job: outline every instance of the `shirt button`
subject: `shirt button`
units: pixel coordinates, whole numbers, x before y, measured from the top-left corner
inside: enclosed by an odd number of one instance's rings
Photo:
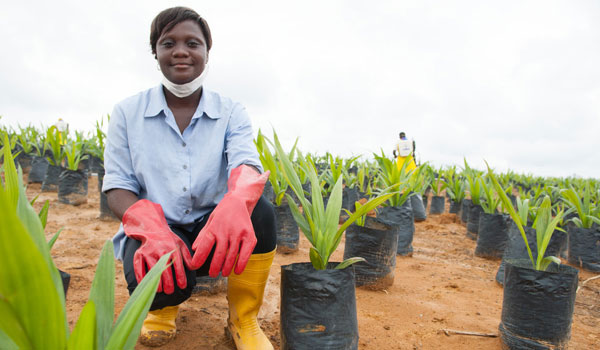
[[[187,169],[187,165],[183,165],[183,169]]]
[[[183,187],[183,191],[186,192],[187,190],[187,188],[185,187]]]
[[[185,214],[189,214],[190,212],[190,210],[185,210]]]
[[[184,141],[182,144],[182,147],[186,147],[186,143]]]

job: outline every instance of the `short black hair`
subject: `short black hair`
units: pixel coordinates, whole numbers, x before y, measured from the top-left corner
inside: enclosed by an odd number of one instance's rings
[[[400,132],[399,135],[399,137],[406,136],[405,132]]]
[[[173,7],[161,11],[153,20],[151,25],[150,40],[151,49],[154,56],[156,59],[156,47],[158,39],[164,32],[168,32],[170,30],[176,25],[187,20],[192,20],[198,24],[204,36],[207,47],[207,51],[210,51],[212,44],[212,39],[210,29],[207,22],[196,12],[192,9],[185,7]]]

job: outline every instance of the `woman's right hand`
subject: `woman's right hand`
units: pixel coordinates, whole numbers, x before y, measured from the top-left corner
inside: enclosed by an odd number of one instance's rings
[[[170,258],[173,266],[178,287],[182,289],[187,286],[187,280],[184,265],[191,269],[192,258],[189,249],[181,239],[171,231],[167,223],[161,206],[148,200],[143,199],[138,201],[127,209],[122,220],[125,233],[128,237],[141,241],[141,246],[135,253],[133,261],[135,276],[139,284],[145,275],[158,261],[165,254],[173,252]],[[174,282],[170,266],[162,274],[158,288],[158,292],[163,292],[171,295],[174,291]]]

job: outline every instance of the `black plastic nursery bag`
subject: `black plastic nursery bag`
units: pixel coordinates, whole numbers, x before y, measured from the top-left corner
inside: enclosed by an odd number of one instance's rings
[[[397,228],[398,232],[398,239],[397,254],[407,256],[412,255],[413,249],[412,245],[415,229],[414,221],[410,201],[407,200],[401,207],[392,207],[390,206],[379,209],[377,214],[377,218],[386,223]]]
[[[444,213],[445,209],[445,197],[441,196],[433,196],[431,202],[429,213],[431,215],[435,215]]]
[[[567,349],[571,331],[571,327],[578,281],[578,270],[570,266],[551,264],[546,271],[537,271],[532,268],[529,260],[509,260],[506,265],[504,292],[501,321],[499,327],[503,348],[518,350],[535,349]]]
[[[58,196],[59,201],[66,204],[77,205],[83,204],[87,202],[88,184],[88,180],[86,171],[80,170],[75,171],[64,168],[59,177]]]
[[[584,269],[595,272],[600,272],[600,230],[597,226],[589,229],[573,226],[569,228],[568,243],[568,257],[569,262]]]
[[[281,206],[274,206],[275,212],[275,217],[277,240],[277,252],[286,254],[294,252],[298,250],[299,240],[299,229],[290,209],[289,205],[285,199]]]
[[[48,164],[42,185],[41,190],[43,192],[58,191],[59,177],[61,173],[64,168],[60,166],[56,166],[54,165]]]
[[[333,269],[338,263],[330,263],[327,270],[315,270],[311,263],[295,263],[281,267],[281,305],[280,322],[281,350],[309,349],[314,350],[327,350],[358,349],[358,342],[359,338],[356,305],[354,271],[352,266],[344,269]]]
[[[475,251],[475,255],[481,257],[493,259],[498,259],[502,258],[508,237],[508,225],[510,218],[508,215],[502,214],[496,214],[482,213],[480,219],[479,230],[477,240],[477,245]]]
[[[31,163],[31,167],[30,171],[28,175],[28,183],[42,183],[44,180],[48,166],[48,160],[44,157],[37,157],[37,156],[32,159]]]
[[[353,264],[355,272],[356,286],[374,290],[382,290],[392,285],[394,281],[394,273],[396,258],[398,236],[397,227],[392,226],[376,218],[367,217],[364,226],[359,226],[355,223],[347,227],[344,254],[344,260],[353,257],[363,257],[366,261]]]
[[[421,222],[426,220],[427,216],[424,204],[423,203],[422,198],[420,194],[415,193],[410,196],[411,206],[413,211],[414,221],[417,222]]]

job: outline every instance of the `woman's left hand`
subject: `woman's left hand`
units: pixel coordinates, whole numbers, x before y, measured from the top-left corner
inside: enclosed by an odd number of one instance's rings
[[[192,267],[196,269],[202,266],[216,243],[216,247],[209,270],[209,275],[216,278],[220,271],[223,276],[229,276],[235,264],[235,274],[242,274],[257,242],[250,216],[258,200],[262,194],[265,184],[269,176],[269,171],[259,174],[253,167],[242,165],[232,170],[228,185],[229,190],[210,216],[207,223],[198,235],[191,248],[195,251],[192,261]]]

